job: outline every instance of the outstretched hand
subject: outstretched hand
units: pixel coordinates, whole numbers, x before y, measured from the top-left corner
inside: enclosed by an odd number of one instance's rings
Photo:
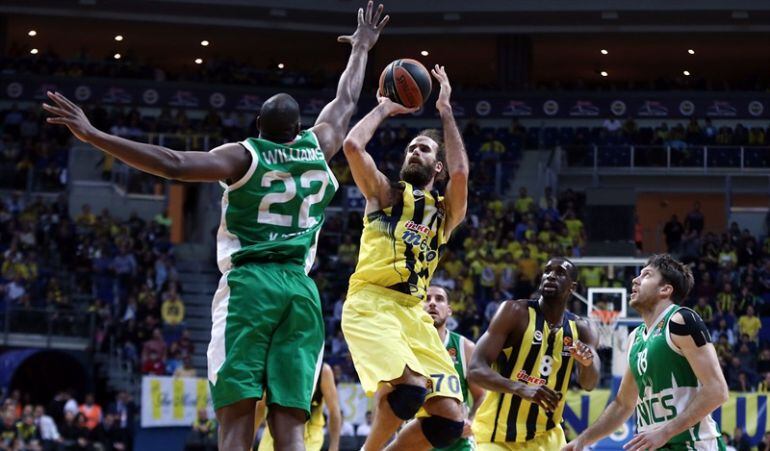
[[[570,355],[579,363],[584,366],[589,366],[593,364],[594,354],[590,346],[578,340],[574,344],[573,346],[569,348]]]
[[[444,66],[437,65],[431,70],[433,76],[440,84],[440,92],[436,103],[436,107],[439,112],[451,111],[451,104],[450,100],[451,92],[451,85]]]
[[[55,106],[44,103],[41,107],[53,116],[46,119],[47,123],[51,124],[64,125],[80,140],[87,143],[97,130],[90,122],[81,108],[72,102],[60,93],[48,91],[47,95],[55,104]]]
[[[390,19],[389,15],[386,15],[380,20],[384,7],[381,3],[373,13],[373,1],[370,0],[367,5],[365,13],[363,8],[359,8],[358,13],[358,23],[356,31],[351,35],[338,36],[337,42],[350,43],[353,47],[360,46],[364,48],[368,51],[374,46],[378,39],[381,32]]]

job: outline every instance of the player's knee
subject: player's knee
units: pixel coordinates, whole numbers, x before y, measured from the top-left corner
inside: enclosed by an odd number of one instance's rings
[[[451,445],[462,436],[464,425],[464,421],[456,421],[439,416],[432,416],[421,419],[421,423],[422,431],[424,435],[433,448],[443,448]]]
[[[428,392],[426,388],[420,386],[405,384],[400,384],[395,386],[393,390],[387,396],[388,403],[391,409],[397,417],[405,421],[411,419],[419,410],[423,404],[426,396]]]

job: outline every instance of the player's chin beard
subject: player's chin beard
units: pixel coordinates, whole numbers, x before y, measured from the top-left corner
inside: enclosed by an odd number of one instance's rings
[[[438,318],[434,320],[434,327],[438,329],[439,328],[446,324],[446,319],[445,319]]]
[[[402,169],[400,173],[401,179],[416,187],[423,188],[432,180],[433,172],[433,168],[429,166],[417,164],[411,164],[407,163]]]

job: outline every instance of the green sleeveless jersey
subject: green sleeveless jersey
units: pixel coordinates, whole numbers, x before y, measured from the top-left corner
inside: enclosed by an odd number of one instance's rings
[[[306,273],[311,269],[315,256],[317,240],[324,218],[324,209],[331,201],[339,185],[328,166],[316,136],[311,130],[304,130],[291,143],[281,144],[258,138],[248,138],[240,143],[248,150],[252,157],[251,165],[245,175],[239,180],[230,185],[222,184],[225,189],[222,200],[221,224],[217,236],[217,254],[219,268],[224,273],[234,265],[247,261],[278,262],[303,266]]]
[[[631,334],[628,358],[629,366],[639,390],[636,409],[636,420],[638,432],[642,432],[659,429],[678,416],[695,398],[699,382],[689,363],[678,348],[672,343],[668,324],[671,317],[683,307],[672,305],[653,322],[653,328],[648,331],[645,324],[638,326]],[[721,436],[718,426],[709,414],[691,428],[673,437],[667,444],[672,449],[695,449],[694,444],[700,441],[716,438]]]
[[[444,341],[444,344],[448,352],[454,363],[454,366],[459,376],[464,403],[470,408],[470,404],[471,400],[469,395],[467,381],[466,377],[467,363],[463,342],[466,340],[463,336],[452,331],[447,330],[447,334]]]

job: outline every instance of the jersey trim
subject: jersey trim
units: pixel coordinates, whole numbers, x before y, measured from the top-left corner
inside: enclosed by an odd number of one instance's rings
[[[250,166],[246,173],[240,179],[229,185],[222,181],[219,181],[220,185],[228,191],[234,191],[247,183],[257,169],[259,160],[257,151],[247,139],[243,141],[239,142],[251,155],[252,159]]]
[[[324,163],[326,171],[328,174],[332,183],[334,186],[336,192],[339,188],[339,183],[329,166],[328,161],[324,157]],[[323,152],[320,142],[317,136],[313,130],[310,128],[306,131],[313,135],[313,137],[319,149]]]
[[[676,304],[672,304],[659,314],[659,316],[651,323],[649,329],[645,323],[645,330],[642,335],[643,341],[647,341],[651,334],[651,332],[655,327],[656,324],[663,320],[672,308],[677,307]]]

